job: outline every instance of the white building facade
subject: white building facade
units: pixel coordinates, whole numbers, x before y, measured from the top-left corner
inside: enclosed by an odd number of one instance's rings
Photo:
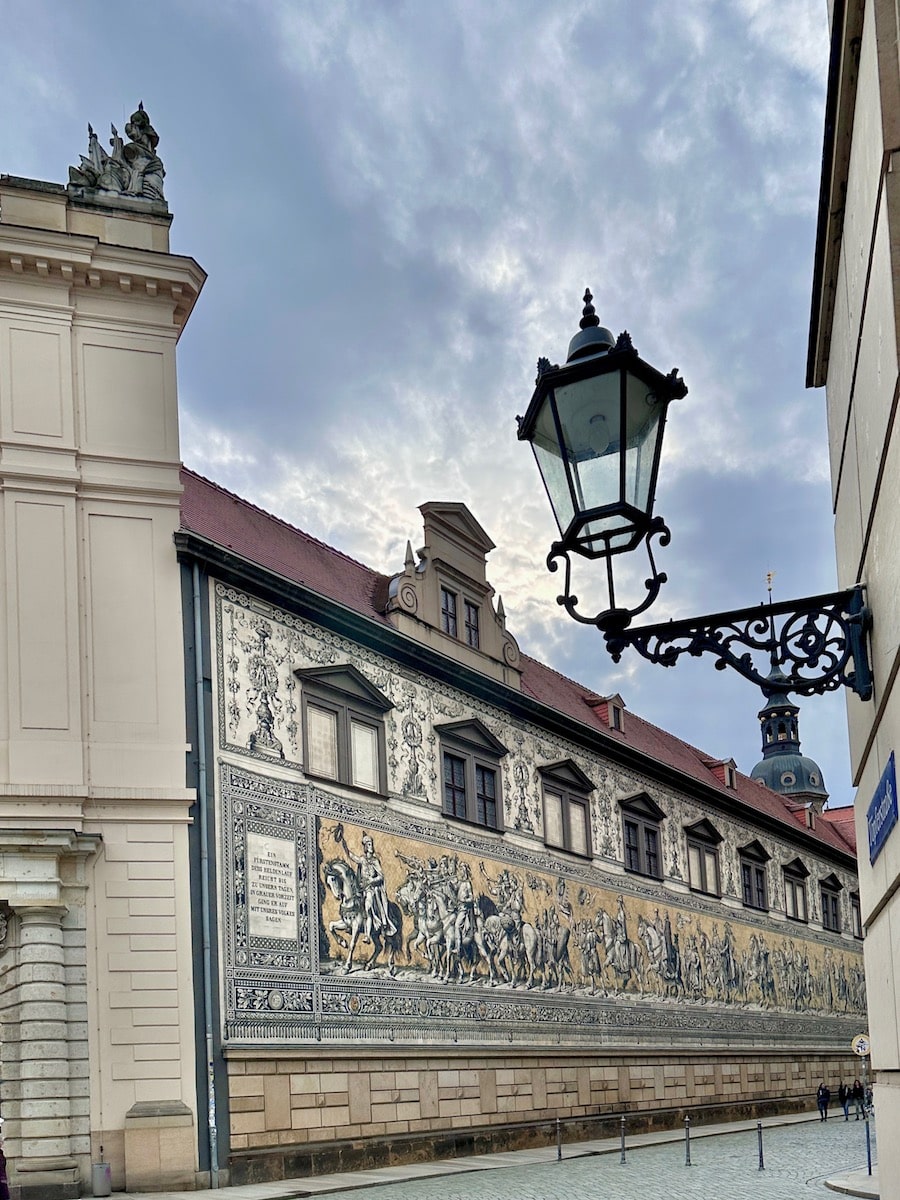
[[[810,386],[826,387],[839,585],[865,584],[873,617],[872,646],[875,692],[871,703],[848,697],[851,756],[855,786],[862,918],[864,922],[872,1065],[877,1075],[875,1094],[880,1131],[900,1128],[900,848],[893,757],[900,740],[900,688],[895,687],[900,657],[900,521],[900,443],[896,423],[900,376],[897,359],[900,310],[900,82],[898,13],[895,5],[877,0],[835,0],[829,5],[832,39],[807,381]],[[900,1196],[900,1143],[884,1136],[879,1143],[881,1196],[892,1200]]]

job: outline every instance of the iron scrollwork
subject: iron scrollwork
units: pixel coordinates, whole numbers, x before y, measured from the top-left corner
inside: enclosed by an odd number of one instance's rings
[[[650,567],[650,576],[643,581],[647,596],[633,609],[617,608],[612,566],[613,556],[608,543],[615,533],[597,535],[599,540],[606,540],[607,544],[604,551],[596,556],[605,559],[607,568],[607,586],[610,608],[594,616],[587,616],[578,611],[579,598],[571,592],[571,562],[569,554],[579,552],[563,541],[553,543],[547,558],[547,566],[550,573],[559,570],[559,559],[565,562],[564,591],[557,598],[557,603],[564,608],[571,617],[580,623],[593,625],[605,633],[607,640],[620,634],[635,616],[647,610],[655,601],[663,584],[667,581],[667,574],[657,570],[653,553],[652,539],[658,538],[660,547],[666,547],[671,539],[671,532],[662,518],[657,516],[648,521],[644,536]]]
[[[786,678],[784,690],[805,696],[833,691],[845,685],[866,701],[871,698],[873,683],[865,640],[872,621],[861,584],[844,591],[799,600],[759,605],[745,609],[634,628],[618,626],[604,629],[606,645],[615,662],[629,646],[650,662],[672,667],[684,653],[698,658],[702,653],[714,654],[718,670],[730,667],[766,691],[768,675],[777,666]]]

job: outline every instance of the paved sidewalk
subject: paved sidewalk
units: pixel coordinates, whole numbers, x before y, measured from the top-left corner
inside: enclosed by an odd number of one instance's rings
[[[507,1200],[525,1200],[532,1195],[548,1200],[556,1196],[569,1200],[574,1194],[587,1198],[591,1180],[573,1178],[579,1161],[596,1155],[619,1156],[619,1139],[608,1138],[563,1145],[563,1174],[548,1175],[546,1170],[551,1164],[558,1168],[556,1146],[420,1163],[192,1192],[128,1194],[137,1200],[288,1200],[337,1194],[392,1185],[387,1195],[393,1200],[436,1194],[447,1200],[459,1195]],[[771,1156],[775,1140],[790,1138],[792,1128],[808,1149],[808,1161],[799,1163],[796,1146],[780,1157],[791,1157],[791,1191],[805,1184],[819,1185],[840,1193],[878,1200],[877,1174],[866,1175],[864,1141],[848,1132],[831,1134],[829,1143],[816,1142],[842,1123],[838,1120],[822,1129],[816,1112],[768,1118],[762,1120],[766,1153]],[[742,1122],[691,1128],[692,1161],[700,1168],[684,1179],[691,1187],[678,1187],[681,1197],[723,1195],[717,1161],[733,1160],[734,1140],[725,1135],[743,1135],[742,1156],[748,1196],[764,1197],[776,1176],[769,1161],[766,1174],[748,1173],[748,1154],[755,1154],[756,1122]],[[685,1141],[683,1129],[627,1136],[626,1163],[635,1169],[617,1181],[617,1200],[653,1196],[649,1184],[659,1184],[661,1197],[671,1195],[673,1169],[684,1166],[683,1152],[671,1144]],[[836,1164],[830,1167],[822,1148],[826,1145]],[[665,1160],[652,1149],[668,1146]],[[723,1138],[722,1143],[711,1144],[703,1145],[710,1138]],[[446,1186],[427,1186],[445,1178]],[[826,1177],[818,1173],[822,1169],[835,1173]],[[521,1168],[544,1169],[524,1173]],[[765,1131],[774,1131],[768,1143]],[[457,1177],[471,1175],[464,1183]],[[508,1173],[493,1174],[504,1167]]]

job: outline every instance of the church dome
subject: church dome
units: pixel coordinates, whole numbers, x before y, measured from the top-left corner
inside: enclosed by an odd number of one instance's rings
[[[805,803],[816,802],[820,808],[828,797],[821,769],[814,760],[801,754],[798,721],[799,707],[789,699],[786,689],[788,681],[776,665],[769,675],[766,704],[758,715],[761,727],[763,759],[752,768],[751,777],[778,793]]]

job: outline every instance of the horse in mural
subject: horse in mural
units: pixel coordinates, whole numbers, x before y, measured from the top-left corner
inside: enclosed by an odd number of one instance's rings
[[[603,953],[603,968],[609,971],[615,980],[619,990],[625,991],[628,984],[633,978],[641,995],[644,990],[644,966],[640,948],[628,936],[624,923],[614,918],[602,907],[597,910],[594,922],[601,934]]]
[[[761,1005],[768,1008],[776,1006],[776,987],[768,947],[763,936],[754,932],[750,937],[748,949],[745,953],[742,961],[747,999],[751,999],[751,989],[755,988],[758,992]]]
[[[480,896],[461,910],[458,894],[446,879],[437,881],[430,885],[421,877],[410,875],[397,891],[397,898],[404,910],[411,916],[414,927],[405,944],[407,961],[416,950],[426,958],[433,977],[444,982],[475,983],[478,965],[483,962],[487,968],[489,986],[497,983],[494,960],[501,933],[499,919],[486,897]]]
[[[646,920],[642,915],[638,917],[638,937],[644,946],[647,957],[646,976],[655,975],[659,982],[659,991],[661,995],[674,996],[684,993],[685,989],[681,969],[680,956],[676,943],[665,935],[655,923]]]
[[[402,947],[402,912],[392,900],[388,904],[388,915],[397,932],[386,935],[381,928],[373,925],[370,936],[366,934],[366,920],[365,899],[356,871],[343,859],[335,859],[326,863],[324,870],[325,883],[339,904],[340,919],[329,923],[328,932],[346,952],[343,970],[348,974],[353,968],[354,953],[360,941],[371,944],[371,952],[366,960],[359,965],[363,969],[369,969],[374,965],[383,949],[387,951],[388,972],[392,977],[396,972],[396,954]]]

